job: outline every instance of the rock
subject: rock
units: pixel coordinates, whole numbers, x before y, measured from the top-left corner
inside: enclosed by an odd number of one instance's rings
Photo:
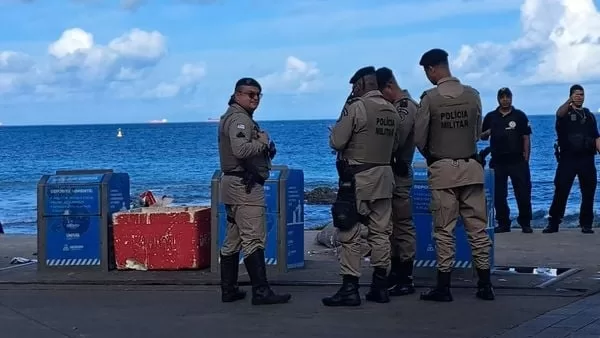
[[[324,246],[328,248],[337,248],[341,245],[338,239],[338,232],[336,228],[334,228],[332,223],[330,223],[317,234],[315,238],[316,243],[320,245]],[[361,252],[363,256],[367,254],[370,250],[367,243],[366,238],[368,232],[368,228],[361,224],[360,234],[361,242]]]
[[[318,187],[310,191],[305,192],[305,200],[307,204],[331,204],[335,202],[336,196],[336,190],[330,187]]]

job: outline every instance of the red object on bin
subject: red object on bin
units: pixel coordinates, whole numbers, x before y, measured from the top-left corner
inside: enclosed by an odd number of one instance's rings
[[[143,208],[113,214],[114,250],[117,270],[126,270],[135,269],[142,270],[169,270],[202,269],[210,267],[211,243],[211,209],[207,207],[157,207],[153,208]]]

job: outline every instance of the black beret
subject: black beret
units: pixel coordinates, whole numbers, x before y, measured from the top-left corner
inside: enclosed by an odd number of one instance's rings
[[[386,83],[390,81],[394,76],[392,70],[386,67],[382,67],[378,69],[377,69],[376,73],[377,83],[378,83],[378,87],[381,88],[385,87]]]
[[[498,90],[497,97],[500,97],[505,95],[511,97],[512,97],[512,93],[510,89],[507,87],[503,87]]]
[[[437,65],[448,62],[448,53],[441,49],[432,49],[423,54],[420,60],[419,64],[424,67],[436,66]]]
[[[255,79],[251,78],[241,78],[236,82],[235,87],[236,89],[241,86],[250,86],[258,88],[260,92],[262,90],[260,85]]]
[[[367,75],[375,75],[376,72],[375,67],[371,66],[367,66],[360,69],[352,76],[349,82],[350,84],[354,84],[355,83],[361,78]]]

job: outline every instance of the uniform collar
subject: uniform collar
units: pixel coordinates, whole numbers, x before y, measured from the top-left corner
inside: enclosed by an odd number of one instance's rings
[[[250,116],[251,118],[253,115],[253,114],[248,112],[248,111],[238,104],[236,103],[234,103],[229,106],[229,110],[233,112],[239,112],[244,113]]]
[[[438,86],[443,83],[448,82],[456,82],[460,83],[460,80],[457,78],[453,76],[449,76],[451,77],[445,77],[439,80],[437,83]]]
[[[370,97],[375,97],[380,96],[378,97],[383,97],[383,94],[378,90],[373,90],[369,91],[363,95],[362,96],[363,98]]]
[[[511,106],[509,112],[504,114],[504,113],[500,111],[500,107],[499,105],[496,109],[496,111],[499,115],[500,116],[507,116],[513,113],[516,109],[515,110],[514,106]]]

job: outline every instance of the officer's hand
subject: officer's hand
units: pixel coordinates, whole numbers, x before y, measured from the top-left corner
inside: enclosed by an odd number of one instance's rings
[[[262,131],[258,133],[258,141],[267,145],[269,144],[269,136],[267,132],[263,131]]]
[[[273,141],[270,141],[269,146],[268,153],[269,151],[269,156],[271,160],[275,157],[276,153],[277,152],[276,147]]]
[[[485,138],[490,136],[491,134],[491,129],[489,129],[481,133],[480,138]]]

